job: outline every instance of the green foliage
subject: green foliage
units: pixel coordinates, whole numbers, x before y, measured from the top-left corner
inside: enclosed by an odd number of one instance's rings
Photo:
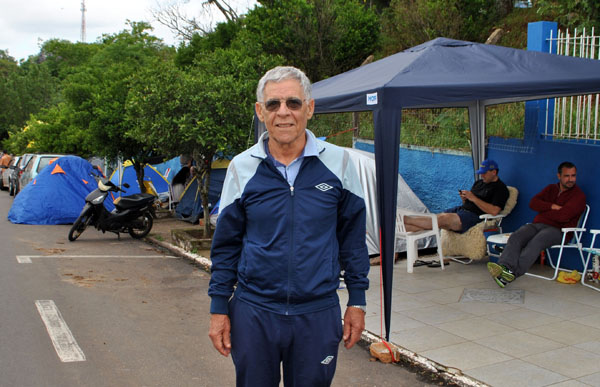
[[[333,114],[322,114],[314,115],[312,119],[308,122],[309,129],[313,131],[317,137],[326,137],[328,142],[341,146],[352,147],[352,142],[354,131],[347,131],[354,128],[353,122],[354,113],[335,113]]]
[[[516,103],[511,103],[489,106],[486,109],[486,131],[488,136],[495,136],[507,138],[515,138],[524,139],[524,128],[525,124],[524,120],[525,114],[525,102],[514,102]]]
[[[579,28],[586,28],[589,30],[593,27],[600,28],[600,3],[596,0],[536,0],[537,12],[544,17],[549,17],[553,18],[559,23],[565,27],[570,29]]]
[[[103,47],[99,44],[73,43],[65,40],[52,39],[47,41],[43,44],[39,55],[30,58],[23,66],[34,66],[34,63],[39,63],[46,67],[52,76],[57,78],[63,80],[69,75],[79,71],[82,66],[86,65],[96,52],[97,52]]]
[[[242,21],[240,20],[218,23],[215,29],[211,34],[201,35],[198,33],[194,34],[190,42],[187,44],[182,43],[177,51],[175,62],[179,67],[184,67],[192,65],[196,56],[205,53],[214,51],[220,48],[226,48],[230,47],[232,43],[237,36],[242,27]]]
[[[384,55],[392,54],[441,36],[454,39],[481,42],[485,40],[491,31],[491,27],[504,15],[505,7],[500,7],[498,0],[471,0],[467,1],[455,0],[392,0],[389,8],[384,10],[382,16],[382,43]]]
[[[503,32],[502,36],[497,44],[501,46],[523,49],[527,49],[527,35],[528,23],[546,20],[533,8],[515,8],[509,15],[496,24],[497,27],[502,28]]]
[[[467,109],[455,108],[446,108],[442,109],[407,109],[402,111],[401,143],[438,148],[442,148],[462,150],[470,150],[470,135],[468,115]]]
[[[14,67],[9,65],[3,68],[6,68],[5,76],[0,77],[0,138],[5,138],[9,129],[15,130],[23,127],[31,115],[39,112],[41,108],[49,107],[58,102],[59,97],[58,93],[59,87],[59,83],[57,79],[53,78],[46,67],[42,66],[29,66]]]
[[[71,123],[88,132],[88,139],[93,145],[98,154],[114,159],[119,156],[143,162],[153,150],[151,146],[126,135],[128,129],[125,118],[125,103],[131,83],[144,68],[156,66],[165,60],[171,59],[173,52],[162,45],[159,40],[147,33],[149,26],[144,23],[130,23],[131,30],[126,30],[114,35],[104,35],[101,48],[91,57],[86,65],[80,67],[78,72],[66,78],[64,95],[72,111]]]
[[[7,77],[10,73],[18,71],[17,63],[14,57],[10,56],[5,50],[0,50],[0,75],[2,78]]]
[[[468,112],[466,108],[444,108],[442,109],[406,109],[402,110],[401,139],[401,144],[423,146],[427,147],[470,151],[470,133]],[[486,107],[486,130],[488,136],[496,136],[508,138],[523,138],[524,126],[524,102],[518,102]],[[318,114],[309,123],[309,127],[317,136],[326,137],[327,141],[342,146],[351,147],[355,131],[348,131],[356,126],[354,113],[338,113],[334,114]],[[374,140],[373,117],[370,112],[357,113],[359,139]]]
[[[239,38],[243,45],[256,44],[263,53],[284,57],[288,64],[303,69],[311,80],[316,81],[346,71],[359,65],[377,48],[379,33],[378,18],[374,11],[357,0],[315,0],[311,1],[299,0],[275,1],[263,2],[263,7],[257,7],[246,14],[245,27],[239,34]]]

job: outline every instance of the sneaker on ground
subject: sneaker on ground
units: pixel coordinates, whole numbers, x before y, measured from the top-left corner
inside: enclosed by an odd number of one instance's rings
[[[502,288],[506,288],[505,287],[508,283],[504,278],[500,277],[494,277],[494,279],[498,285],[499,286]]]
[[[499,277],[503,278],[506,282],[512,282],[515,278],[515,277],[512,271],[507,268],[503,265],[497,264],[493,262],[488,262],[487,265],[488,270],[493,277],[495,278]]]

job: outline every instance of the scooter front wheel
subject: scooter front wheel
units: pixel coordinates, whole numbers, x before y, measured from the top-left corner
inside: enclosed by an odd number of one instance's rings
[[[86,212],[81,214],[73,224],[69,232],[68,237],[69,241],[75,241],[83,232],[87,227],[91,221],[92,217],[92,213]]]
[[[150,212],[146,212],[133,221],[129,229],[129,233],[132,237],[136,239],[140,239],[146,236],[151,231],[153,224],[153,220],[152,216]]]

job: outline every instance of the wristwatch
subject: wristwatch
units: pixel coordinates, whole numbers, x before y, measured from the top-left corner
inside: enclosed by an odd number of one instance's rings
[[[366,307],[366,305],[349,305],[347,307],[357,308],[361,309],[366,315],[367,310]]]

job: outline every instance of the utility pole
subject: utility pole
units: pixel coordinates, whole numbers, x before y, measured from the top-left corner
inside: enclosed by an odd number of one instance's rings
[[[81,14],[82,12],[81,21],[81,32],[80,41],[85,44],[86,38],[86,30],[85,13],[86,9],[85,4],[85,0],[81,0]]]

